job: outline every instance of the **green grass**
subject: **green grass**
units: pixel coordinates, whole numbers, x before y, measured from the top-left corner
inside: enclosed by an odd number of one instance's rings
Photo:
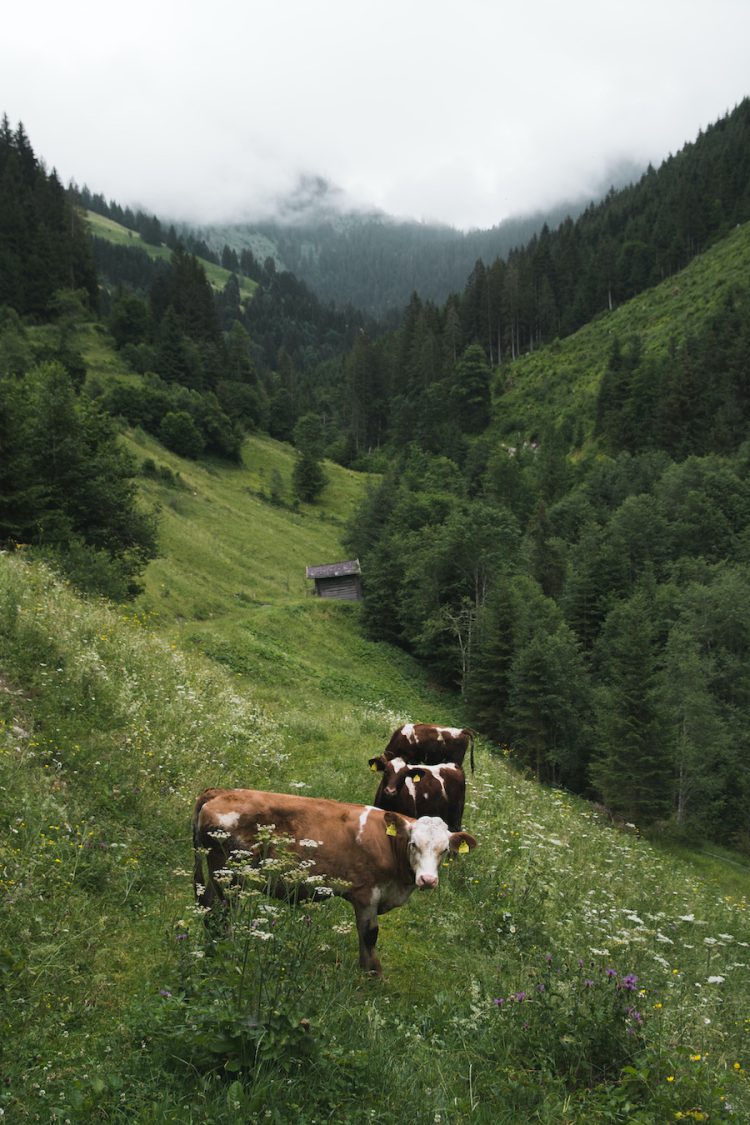
[[[593,428],[596,398],[615,335],[624,343],[634,334],[642,338],[644,354],[665,355],[673,338],[679,342],[716,311],[728,290],[739,284],[745,287],[750,269],[750,223],[741,226],[697,258],[683,271],[610,312],[603,312],[574,334],[502,366],[496,376],[494,394],[497,435],[526,439],[536,436],[548,425],[568,419],[590,436]]]
[[[202,964],[200,923],[191,916],[189,819],[193,797],[204,785],[246,785],[368,802],[376,787],[365,761],[403,717],[462,722],[467,718],[453,697],[436,691],[409,657],[362,637],[358,608],[309,597],[304,563],[341,558],[340,526],[365,482],[333,465],[327,509],[274,507],[258,495],[274,468],[288,481],[292,451],[267,439],[251,438],[241,468],[180,461],[150,441],[130,439],[135,452],[180,472],[183,487],[170,488],[144,478],[145,497],[162,508],[162,556],[151,564],[139,602],[120,609],[81,599],[21,555],[0,557],[0,777],[6,814],[0,869],[7,903],[0,936],[4,1037],[15,1043],[0,1101],[10,1121],[403,1121],[406,1089],[412,1122],[664,1122],[689,1111],[744,1121],[750,1112],[747,1076],[750,1009],[750,882],[735,864],[692,853],[677,855],[599,824],[587,803],[525,781],[482,745],[468,795],[466,821],[480,848],[450,865],[436,894],[420,894],[382,920],[379,944],[386,977],[377,983],[358,974],[351,911],[342,901],[325,905],[313,919],[305,962],[284,992],[290,1027],[269,1026],[266,1061],[229,1075],[216,1068],[218,1037],[241,1027],[216,977],[224,962]],[[293,916],[279,921],[277,950],[295,937]],[[636,995],[616,989],[629,972],[639,977]],[[312,1039],[294,1032],[304,1016]]]
[[[169,261],[172,251],[165,245],[154,246],[142,240],[139,235],[113,220],[91,211],[85,211],[85,218],[91,233],[95,236],[118,245],[136,247],[145,251],[152,259]],[[231,275],[229,271],[218,265],[203,258],[199,258],[211,286],[218,291],[222,290]],[[252,297],[257,287],[257,283],[246,277],[240,277],[239,280],[241,297],[247,299]]]
[[[479,848],[445,867],[438,892],[419,894],[381,921],[379,945],[385,976],[379,983],[358,974],[351,910],[339,900],[311,916],[307,955],[291,981],[283,975],[284,951],[306,916],[282,916],[264,972],[279,984],[288,1024],[270,1022],[257,1066],[226,1073],[220,1060],[238,1061],[237,1038],[248,1033],[246,1014],[232,1008],[232,958],[202,959],[202,927],[191,911],[189,822],[193,798],[205,785],[243,785],[368,802],[377,786],[365,762],[403,718],[471,723],[456,697],[436,689],[409,656],[362,636],[359,606],[311,598],[304,566],[343,558],[341,528],[367,483],[363,477],[327,463],[330,480],[318,506],[289,504],[293,451],[264,437],[248,438],[240,466],[180,460],[140,433],[126,438],[138,462],[148,457],[179,475],[176,485],[143,476],[143,501],[160,508],[160,554],[146,571],[144,592],[133,605],[118,607],[80,598],[22,553],[0,555],[0,878],[5,908],[0,916],[0,1030],[7,1045],[0,1100],[7,1121],[186,1123],[287,1122],[546,1123],[713,1121],[750,1119],[750,878],[740,857],[707,848],[655,846],[602,824],[587,803],[523,779],[481,742],[476,776],[469,778],[465,821]],[[120,373],[104,336],[86,327],[86,355],[103,381]],[[282,480],[285,504],[270,503],[272,478]]]

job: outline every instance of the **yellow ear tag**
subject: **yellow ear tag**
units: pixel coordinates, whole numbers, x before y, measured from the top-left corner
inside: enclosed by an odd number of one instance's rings
[[[459,854],[463,854],[468,853],[470,849],[468,843],[465,841],[463,841],[459,844],[458,851]]]
[[[377,765],[374,763],[372,763],[370,767],[372,772],[377,772]]]
[[[415,774],[417,775],[413,775],[413,778],[414,782],[419,782],[421,779],[421,775]]]
[[[386,834],[390,836],[397,836],[397,830],[394,824],[388,824],[386,830]]]

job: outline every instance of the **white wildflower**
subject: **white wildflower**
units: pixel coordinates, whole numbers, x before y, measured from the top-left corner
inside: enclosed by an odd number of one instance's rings
[[[707,983],[712,984],[721,984],[725,982],[725,977],[717,975],[707,977]]]

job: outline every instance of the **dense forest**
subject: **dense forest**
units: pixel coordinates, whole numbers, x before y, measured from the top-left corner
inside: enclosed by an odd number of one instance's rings
[[[14,131],[5,116],[0,127],[0,544],[25,546],[53,559],[84,588],[123,598],[137,589],[137,575],[156,549],[154,520],[138,508],[134,466],[116,441],[116,429],[110,417],[80,392],[87,371],[74,340],[74,323],[97,303],[97,282],[82,222],[54,172],[48,173],[36,156],[21,124]],[[31,334],[31,325],[46,325],[47,332]]]
[[[348,358],[352,434],[390,442],[392,465],[350,529],[348,547],[360,557],[366,581],[365,621],[371,634],[403,645],[426,661],[440,679],[462,690],[476,725],[503,746],[510,758],[542,780],[600,798],[615,816],[643,825],[660,821],[750,848],[750,747],[747,732],[750,619],[743,609],[750,593],[748,458],[750,454],[750,286],[731,287],[710,316],[696,307],[692,330],[672,337],[662,355],[648,353],[639,336],[612,336],[590,430],[538,403],[533,434],[513,445],[503,438],[504,394],[524,368],[509,362],[514,352],[539,346],[547,335],[533,309],[547,292],[553,330],[566,330],[661,279],[749,216],[750,102],[746,103],[643,181],[489,269],[477,266],[463,294],[440,309],[413,298],[399,333],[375,342],[361,341]],[[547,263],[528,290],[529,310],[517,318],[490,280],[532,275],[537,262]],[[641,230],[638,273],[630,272],[634,230]],[[572,247],[578,268],[567,275],[561,265]],[[509,373],[497,376],[501,356]]]
[[[665,329],[669,343],[656,353],[638,333],[610,334],[591,419],[561,414],[540,399],[526,433],[508,430],[506,402],[523,375],[524,354],[554,355],[556,341],[666,279],[750,218],[750,101],[746,101],[643,179],[488,264],[476,262],[462,290],[439,305],[414,292],[394,329],[330,304],[273,259],[227,245],[216,253],[201,239],[73,187],[66,192],[35,156],[23,129],[4,120],[0,137],[0,538],[56,557],[83,587],[126,597],[155,547],[154,523],[137,508],[134,468],[117,444],[115,420],[147,430],[181,456],[238,459],[244,434],[256,428],[298,445],[297,498],[312,502],[325,483],[320,458],[383,473],[347,533],[347,548],[360,557],[365,579],[364,621],[369,634],[403,646],[424,660],[437,680],[461,691],[472,719],[522,770],[603,801],[614,815],[641,825],[668,824],[750,850],[750,761],[746,719],[750,700],[750,494],[750,287],[729,286],[719,301],[696,303],[689,328]],[[76,325],[97,315],[128,376],[102,382],[88,376],[76,342]],[[130,247],[87,236],[76,208],[95,208],[139,235]],[[214,259],[230,273],[222,290],[212,289],[201,261]],[[256,284],[251,300],[240,296],[242,276]],[[168,259],[156,261],[147,249],[167,245]],[[592,358],[582,352],[577,366],[583,379]]]

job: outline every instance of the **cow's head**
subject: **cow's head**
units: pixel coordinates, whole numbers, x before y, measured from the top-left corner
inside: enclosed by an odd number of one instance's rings
[[[439,865],[447,851],[456,852],[470,850],[477,846],[477,840],[467,832],[451,832],[445,822],[439,817],[423,817],[417,820],[408,819],[397,813],[385,812],[386,833],[402,839],[406,847],[407,857],[418,888],[436,887],[439,882]]]
[[[388,760],[381,757],[371,759],[371,768],[384,773],[382,793],[386,796],[392,798],[396,796],[405,779],[410,776],[418,777],[425,772],[423,768],[413,769],[400,757]]]

